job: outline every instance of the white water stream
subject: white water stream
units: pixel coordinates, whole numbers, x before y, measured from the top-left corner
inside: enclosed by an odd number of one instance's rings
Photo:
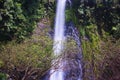
[[[79,47],[77,48],[81,48],[79,38],[78,35],[77,30],[76,32],[74,28],[73,27],[75,26],[71,25],[67,26],[67,28],[66,28],[65,27],[65,9],[67,1],[68,0],[57,0],[57,7],[56,14],[55,23],[55,27],[54,32],[55,30],[54,37],[54,44],[53,48],[54,56],[57,58],[53,60],[52,63],[52,67],[50,71],[50,76],[48,80],[82,80],[82,67],[81,60],[82,54],[81,56],[82,52],[81,49],[80,50],[80,52],[76,55],[75,62],[76,60],[77,64],[75,67],[74,63],[75,64],[73,60],[73,63],[70,59],[71,62],[68,61],[69,64],[70,62],[71,66],[70,66],[65,63],[67,63],[67,62],[65,59],[64,62],[61,56],[60,58],[62,51],[63,53],[65,45],[64,44],[66,40],[65,38],[67,38],[67,35],[73,37],[76,42],[78,46]],[[75,74],[73,79],[73,76],[70,74],[73,73]],[[69,0],[68,1],[70,4],[71,7],[71,1]],[[80,55],[78,56],[77,56],[78,54]],[[66,29],[67,29],[68,30],[64,30]],[[64,31],[68,31],[66,32]],[[66,33],[66,35],[64,34]],[[69,68],[70,67],[70,70]]]
[[[57,10],[55,22],[55,31],[54,40],[54,44],[53,48],[54,54],[55,56],[59,56],[63,50],[65,40],[64,31],[65,27],[64,29],[65,25],[65,12],[66,0],[58,0],[57,5]],[[59,66],[56,70],[54,66],[53,65],[52,70],[50,72],[50,79],[48,80],[64,80],[64,72],[62,68],[63,64],[64,63],[60,61],[60,62],[56,64]],[[54,65],[56,62],[56,60],[55,60],[51,63]]]

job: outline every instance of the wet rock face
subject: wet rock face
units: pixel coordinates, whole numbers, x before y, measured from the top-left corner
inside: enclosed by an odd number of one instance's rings
[[[80,43],[79,33],[73,22],[70,22],[66,23],[65,35],[68,39],[70,37],[74,40],[75,40],[76,43],[78,47],[81,47],[81,41]]]
[[[64,72],[65,70],[65,80],[81,80],[82,78],[82,55],[81,44],[79,36],[78,30],[77,30],[72,22],[68,22],[70,23],[66,23],[65,35],[68,40],[69,38],[74,40],[77,46],[77,47],[73,49],[77,49],[75,51],[71,51],[68,49],[69,50],[65,53],[64,57],[65,61],[64,60],[62,61],[66,62]]]
[[[81,61],[78,59],[68,59],[70,60],[66,61],[66,65],[64,66],[66,66],[64,70],[65,72],[65,80],[77,80],[82,78],[82,70]]]

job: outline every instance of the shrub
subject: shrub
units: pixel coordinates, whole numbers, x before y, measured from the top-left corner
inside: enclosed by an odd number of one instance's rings
[[[0,0],[0,27],[1,28],[0,31],[0,36],[3,36],[0,39],[0,41],[10,40],[17,39],[19,41],[23,40],[24,39],[30,35],[33,31],[36,26],[36,22],[40,19],[41,19],[50,14],[51,12],[51,14],[55,13],[51,11],[53,11],[53,9],[49,10],[49,14],[46,10],[46,8],[49,8],[49,6],[46,7],[45,4],[49,4],[47,0],[47,2],[39,0]]]
[[[120,80],[120,74],[119,76],[120,72],[120,40],[116,41],[114,39],[111,39],[107,40],[104,44],[103,42],[101,49],[102,47],[101,52],[102,56],[103,54],[103,62],[99,65],[101,66],[100,69],[101,74],[99,80]]]
[[[0,60],[3,64],[4,65],[0,66],[0,71],[9,75],[10,78],[12,78],[12,80],[37,80],[50,68],[51,58],[52,49],[52,45],[51,45],[52,43],[49,38],[45,37],[43,38],[41,37],[38,41],[34,41],[34,39],[28,40],[23,41],[25,42],[18,44],[14,42],[16,41],[9,42],[8,44],[4,45],[1,46],[0,59]]]
[[[120,40],[118,40],[118,41],[112,38],[108,38],[108,36],[106,39],[102,40],[101,39],[98,43],[98,45],[94,46],[93,42],[89,42],[89,41],[82,40],[83,55],[84,63],[84,80],[92,80],[90,79],[95,80],[119,80],[120,78],[119,73],[120,75],[119,71],[120,72],[119,68],[120,66],[119,60],[120,56]]]

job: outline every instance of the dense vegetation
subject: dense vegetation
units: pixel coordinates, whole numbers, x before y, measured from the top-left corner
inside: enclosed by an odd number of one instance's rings
[[[52,40],[45,34],[48,32],[47,27],[45,30],[41,29],[39,36],[34,35],[34,31],[37,27],[37,23],[41,23],[51,27],[53,28],[55,13],[56,1],[54,0],[0,0],[0,72],[5,73],[3,74],[0,73],[0,79],[4,80],[3,77],[10,77],[14,79],[15,80],[30,80],[30,77],[32,80],[36,80],[39,78],[49,69],[50,65],[51,58],[50,56],[52,52]],[[120,58],[120,12],[119,14],[120,8],[120,1],[118,0],[71,0],[73,4],[67,3],[66,14],[66,22],[68,22],[73,21],[76,26],[80,34],[79,37],[81,38],[83,54],[84,71],[84,75],[83,76],[84,80],[120,80],[120,68],[119,70],[120,64],[119,60]],[[35,75],[31,72],[31,71],[35,71]],[[32,73],[30,74],[28,76],[28,73]]]
[[[0,0],[0,36],[3,38],[0,38],[0,41],[8,40],[19,39],[19,40],[23,39],[27,36],[31,35],[32,32],[36,26],[36,21],[39,21],[39,19],[43,18],[47,15],[47,11],[46,13],[48,7],[50,6],[48,5],[49,6],[44,6],[48,4],[48,2],[47,1],[35,0]]]

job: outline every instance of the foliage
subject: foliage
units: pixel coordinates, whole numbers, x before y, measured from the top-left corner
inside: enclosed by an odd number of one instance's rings
[[[119,69],[118,67],[120,66],[119,59],[120,53],[119,55],[120,49],[120,43],[119,39],[117,42],[115,39],[111,38],[107,38],[106,40],[102,40],[98,41],[98,45],[97,43],[95,47],[94,44],[94,42],[91,42],[87,40],[82,40],[82,48],[83,52],[84,66],[84,80],[94,79],[97,80],[114,80],[114,79],[118,80],[120,79],[119,74]]]
[[[74,12],[73,9],[67,9],[65,13],[66,15],[65,14],[66,22],[68,22],[72,21],[74,24],[78,24],[78,22],[77,18],[75,14],[75,10]],[[71,18],[71,16],[72,16],[72,17]]]
[[[98,80],[102,80],[100,79],[105,80],[119,80],[120,78],[120,74],[119,76],[120,72],[120,68],[119,70],[120,64],[119,60],[120,62],[120,40],[117,40],[109,38],[104,42],[102,43],[101,50],[101,54],[103,57],[103,59],[101,63],[99,64],[100,76]]]
[[[97,0],[92,0],[94,1],[89,0],[85,1],[86,0],[79,1],[75,0],[77,1],[72,1],[74,4],[72,6],[73,11],[71,13],[74,11],[75,15],[78,19],[78,23],[76,24],[79,29],[80,27],[80,32],[82,36],[85,36],[86,34],[85,35],[87,27],[88,26],[92,24],[97,25],[97,30],[100,36],[103,37],[104,33],[105,30],[105,34],[107,32],[108,34],[113,36],[114,37],[118,39],[120,34],[118,33],[120,32],[118,27],[119,25],[120,17],[119,12],[120,8],[119,5],[120,5],[118,0],[106,0],[108,1],[104,0],[103,1]],[[71,20],[73,18],[74,20],[73,16],[71,16]]]
[[[96,27],[95,25],[91,25],[87,26],[87,28],[86,33],[87,31],[87,36],[89,36],[89,39],[88,39],[85,37],[82,38],[82,49],[83,53],[84,65],[85,63],[84,68],[85,69],[84,76],[84,80],[85,80],[93,79],[98,80],[94,78],[98,77],[98,73],[99,73],[97,69],[97,66],[98,62],[102,60],[101,56],[102,58],[102,55],[100,53],[100,41],[101,41],[100,37],[99,37],[97,32]]]
[[[6,75],[2,73],[0,73],[0,80],[6,80]]]
[[[115,38],[118,38],[116,39],[120,38],[120,23],[119,23],[114,27],[112,28],[114,33],[113,33]]]
[[[1,41],[7,40],[18,39],[18,41],[20,41],[25,38],[25,37],[30,35],[36,26],[36,22],[40,19],[46,17],[44,16],[50,15],[50,12],[52,12],[51,15],[53,12],[49,10],[51,9],[49,6],[46,6],[44,5],[50,3],[48,2],[44,2],[40,0],[20,0],[22,1],[18,0],[0,0],[0,36],[3,38],[0,38],[0,42]],[[47,8],[49,7],[50,9],[48,9],[49,13],[47,12]]]
[[[9,44],[3,45],[2,44],[0,55],[0,62],[1,60],[3,64],[4,65],[0,66],[0,71],[4,73],[10,75],[8,76],[14,80],[38,80],[38,78],[39,78],[50,68],[51,58],[52,60],[51,56],[52,50],[52,45],[51,45],[52,43],[49,38],[45,37],[47,38],[43,37],[45,38],[41,38],[37,40],[31,39],[33,40],[26,40],[22,43],[18,44],[13,41],[8,43]]]

